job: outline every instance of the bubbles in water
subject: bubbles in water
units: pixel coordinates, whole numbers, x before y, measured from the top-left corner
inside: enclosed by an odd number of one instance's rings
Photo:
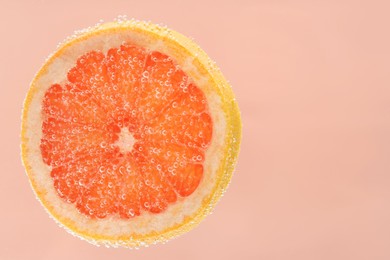
[[[125,22],[129,20],[128,19],[126,15],[119,15],[113,20],[117,22],[117,23],[121,23],[120,24]]]

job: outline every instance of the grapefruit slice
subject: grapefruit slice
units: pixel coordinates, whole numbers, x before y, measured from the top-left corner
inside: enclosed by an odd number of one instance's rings
[[[179,33],[153,24],[131,20],[101,24],[83,31],[65,41],[48,59],[33,80],[24,103],[22,126],[22,159],[32,187],[39,200],[53,218],[70,232],[92,243],[113,246],[137,247],[166,241],[192,229],[210,212],[228,186],[238,154],[241,135],[241,124],[239,110],[231,88],[217,67],[197,45]]]

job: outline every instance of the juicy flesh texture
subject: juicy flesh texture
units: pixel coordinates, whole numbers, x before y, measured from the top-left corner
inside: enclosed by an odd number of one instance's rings
[[[162,53],[123,43],[120,47],[110,49],[107,54],[97,51],[91,51],[79,57],[76,64],[68,73],[66,83],[54,84],[46,91],[42,105],[43,122],[42,127],[41,151],[44,162],[51,167],[51,176],[58,195],[66,201],[74,204],[80,212],[92,218],[101,218],[116,214],[125,219],[141,215],[143,210],[159,214],[179,198],[188,196],[196,190],[202,178],[205,153],[211,141],[213,127],[204,93],[197,87],[171,58]]]

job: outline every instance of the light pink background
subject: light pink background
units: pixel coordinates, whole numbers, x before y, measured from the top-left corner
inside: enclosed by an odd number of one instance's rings
[[[265,1],[261,0],[217,1],[206,0],[188,1],[75,1],[8,1],[0,0],[0,118],[1,122],[0,227],[0,259],[267,259],[312,260],[365,259],[390,260],[390,30],[389,1]],[[55,50],[56,45],[75,30],[93,25],[101,19],[109,21],[118,15],[122,15],[164,24],[194,39],[215,60],[232,84],[242,111],[243,125],[243,142],[238,166],[228,191],[211,215],[195,230],[166,244],[139,250],[97,248],[70,235],[52,221],[34,197],[20,160],[19,138],[22,103],[30,82],[48,54]]]

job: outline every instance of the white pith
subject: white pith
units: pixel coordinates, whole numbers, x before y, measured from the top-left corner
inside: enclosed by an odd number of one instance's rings
[[[126,153],[131,152],[131,151],[136,140],[130,132],[128,128],[126,127],[122,127],[118,137],[118,139],[115,143],[115,145],[119,147],[121,153]]]

